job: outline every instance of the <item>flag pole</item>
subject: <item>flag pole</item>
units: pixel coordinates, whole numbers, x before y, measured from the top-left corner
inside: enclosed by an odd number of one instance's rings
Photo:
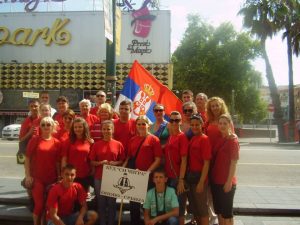
[[[122,212],[123,208],[123,199],[121,199],[121,202],[119,212],[118,221],[118,225],[121,225]]]

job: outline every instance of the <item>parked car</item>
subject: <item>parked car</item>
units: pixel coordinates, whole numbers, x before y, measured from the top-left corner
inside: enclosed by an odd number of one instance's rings
[[[21,124],[10,124],[12,125],[5,126],[2,130],[2,139],[6,139],[10,140],[17,139],[19,138],[19,134],[21,126]]]

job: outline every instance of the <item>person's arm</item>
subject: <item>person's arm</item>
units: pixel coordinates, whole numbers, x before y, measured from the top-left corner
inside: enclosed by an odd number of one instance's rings
[[[209,168],[210,161],[208,160],[204,160],[204,164],[201,172],[201,176],[196,188],[196,192],[201,193],[202,193],[204,189],[204,185],[206,181],[207,176]]]
[[[67,157],[65,156],[63,156],[61,162],[61,168],[64,168],[67,164]]]
[[[21,142],[27,140],[31,138],[33,134],[35,129],[37,129],[33,126],[32,126],[27,133],[23,136],[19,138],[19,142]]]
[[[86,215],[87,209],[87,205],[86,201],[83,201],[81,204],[81,208],[79,212],[79,214],[76,221],[75,225],[84,225],[84,220],[83,220],[85,213]]]
[[[151,172],[150,173],[154,171],[158,166],[159,168],[159,166],[161,162],[161,158],[159,157],[155,157],[155,158],[154,162],[150,165],[147,171]]]
[[[108,163],[106,164],[114,166],[118,166],[123,164],[123,160],[119,160],[117,161],[108,161]]]
[[[223,188],[225,193],[230,191],[232,187],[232,179],[234,176],[236,172],[236,170],[237,160],[231,160],[230,165],[229,172],[229,176],[228,174],[227,180]]]
[[[150,221],[151,221],[150,216],[150,209],[144,209],[144,221],[145,225],[152,225]]]
[[[25,161],[24,165],[25,171],[25,183],[26,187],[31,187],[33,183],[33,177],[31,175],[30,171],[31,159],[27,156],[25,156]]]
[[[96,161],[91,160],[91,165],[95,167],[98,166],[106,164],[108,164],[108,160]]]
[[[55,225],[65,225],[64,223],[57,214],[58,209],[56,208],[51,207],[49,211],[49,215],[51,220],[54,224]]]
[[[177,192],[178,194],[182,194],[185,190],[184,185],[184,179],[186,171],[187,161],[187,156],[182,156],[181,159],[180,170],[178,179]]]
[[[122,167],[126,167],[128,163],[129,157],[127,157],[124,162],[122,166]]]
[[[151,223],[149,223],[149,225],[156,224],[157,222],[166,220],[170,218],[171,217],[178,217],[179,215],[179,207],[175,207],[177,208],[173,208],[171,211],[164,214],[156,217],[150,220],[151,221],[153,222]]]

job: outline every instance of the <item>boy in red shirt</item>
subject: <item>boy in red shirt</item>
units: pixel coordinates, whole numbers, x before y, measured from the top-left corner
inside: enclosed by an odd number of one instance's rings
[[[114,120],[114,139],[121,142],[125,150],[125,154],[127,155],[128,149],[128,144],[130,140],[136,133],[136,125],[135,120],[130,118],[130,116],[132,109],[132,105],[131,101],[127,100],[125,100],[120,103],[119,109],[119,113],[120,115],[119,119]]]
[[[92,211],[87,211],[86,195],[87,195],[83,188],[79,183],[75,183],[74,180],[76,176],[76,171],[75,167],[69,164],[63,168],[62,173],[62,181],[52,186],[48,193],[47,204],[47,213],[48,225],[75,225],[81,224],[90,225],[95,224],[98,216],[96,212]],[[80,203],[80,210],[76,212],[73,211],[76,202]]]

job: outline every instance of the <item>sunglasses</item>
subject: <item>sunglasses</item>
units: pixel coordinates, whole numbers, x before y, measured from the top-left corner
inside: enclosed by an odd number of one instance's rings
[[[165,110],[161,109],[154,109],[154,112],[163,112]]]
[[[96,97],[105,97],[105,95],[103,95],[97,94]]]
[[[193,109],[184,109],[183,112],[186,113],[193,113]]]
[[[137,126],[146,126],[146,123],[137,123]]]
[[[169,122],[171,123],[175,123],[173,122],[178,123],[182,120],[180,119],[170,119]]]
[[[49,123],[43,123],[42,122],[41,127],[50,127],[52,125]]]

